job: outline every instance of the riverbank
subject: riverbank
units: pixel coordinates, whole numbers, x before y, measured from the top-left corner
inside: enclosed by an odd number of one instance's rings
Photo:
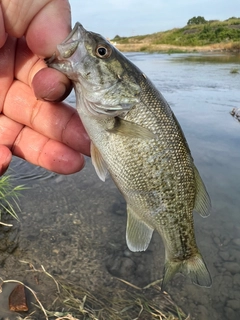
[[[123,52],[146,52],[151,53],[156,52],[167,53],[171,54],[172,53],[192,53],[223,52],[240,53],[240,43],[218,43],[210,45],[200,46],[178,46],[167,44],[159,44],[143,43],[145,42],[139,43],[129,43],[125,44],[117,43],[117,42],[113,44],[117,47],[117,49]]]
[[[159,32],[152,34],[141,35],[128,37],[122,37],[116,35],[112,42],[120,51],[131,52],[135,51],[156,52],[165,52],[169,53],[180,52],[227,52],[240,53],[240,18],[236,18],[232,17],[224,21],[212,20],[207,22],[204,18],[202,23],[195,24],[188,22],[188,24],[182,28],[176,28],[162,32]]]

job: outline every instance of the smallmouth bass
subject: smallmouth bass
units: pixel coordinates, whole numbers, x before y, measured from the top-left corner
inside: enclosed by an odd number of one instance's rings
[[[125,198],[127,205],[127,222],[126,239],[128,247],[131,251],[142,251],[146,250],[151,240],[152,234],[155,229],[161,236],[165,246],[165,263],[162,287],[178,272],[188,275],[195,284],[206,287],[210,287],[212,282],[210,275],[196,244],[194,232],[193,217],[193,210],[197,211],[202,217],[207,217],[211,206],[210,200],[205,187],[194,163],[186,140],[179,124],[168,104],[164,98],[147,77],[130,61],[105,39],[101,35],[85,30],[81,24],[77,23],[71,33],[62,43],[57,46],[57,51],[48,62],[49,66],[62,72],[72,80],[76,95],[77,109],[84,126],[91,140],[91,154],[92,162],[100,179],[104,181],[108,172]]]

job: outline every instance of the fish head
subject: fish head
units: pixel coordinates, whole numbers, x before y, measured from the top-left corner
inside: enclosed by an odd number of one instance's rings
[[[131,109],[134,105],[140,101],[140,94],[141,90],[137,80],[136,67],[131,64],[114,46],[101,35],[85,30],[80,23],[76,23],[75,27],[66,39],[62,43],[57,46],[57,50],[53,56],[47,61],[48,66],[56,69],[62,72],[73,82],[77,97],[81,94],[90,106],[89,109],[94,113],[101,113],[116,116]]]

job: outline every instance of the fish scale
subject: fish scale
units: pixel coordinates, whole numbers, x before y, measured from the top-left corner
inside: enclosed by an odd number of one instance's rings
[[[104,181],[108,171],[127,202],[127,223],[126,238],[129,249],[133,251],[141,251],[146,250],[151,240],[152,234],[155,229],[161,236],[165,246],[165,263],[162,289],[177,272],[188,275],[195,284],[207,287],[211,286],[211,277],[196,244],[194,233],[193,214],[194,209],[203,217],[208,216],[210,208],[210,200],[205,187],[195,166],[187,143],[178,121],[164,98],[147,77],[131,62],[114,47],[100,35],[85,30],[78,22],[71,33],[63,43],[58,45],[58,49],[53,58],[49,60],[49,66],[58,69],[69,77],[73,82],[76,95],[77,109],[83,124],[91,140],[91,155],[93,164],[99,177]]]

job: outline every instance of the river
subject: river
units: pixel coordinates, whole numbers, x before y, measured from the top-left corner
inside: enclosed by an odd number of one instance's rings
[[[138,66],[154,83],[170,104],[183,130],[189,144],[193,157],[206,186],[212,201],[211,215],[206,220],[194,213],[197,243],[212,276],[213,284],[210,289],[199,287],[191,284],[189,279],[177,274],[166,289],[178,305],[187,313],[191,313],[191,319],[202,320],[240,320],[240,148],[240,123],[229,114],[234,107],[240,108],[240,57],[221,54],[161,54],[129,53],[125,55]],[[50,273],[70,278],[73,283],[80,282],[93,290],[105,290],[104,286],[112,281],[106,273],[126,280],[138,286],[144,286],[162,276],[164,262],[164,248],[159,236],[155,233],[152,243],[146,252],[134,254],[127,251],[125,240],[125,227],[126,221],[125,204],[120,194],[110,179],[104,183],[99,180],[89,160],[86,161],[86,167],[79,173],[68,176],[57,175],[14,158],[9,171],[14,178],[16,184],[24,184],[30,187],[19,200],[21,208],[17,249],[13,253],[6,256],[0,268],[0,274],[6,278],[12,277],[31,282],[30,275],[22,275],[26,267],[22,261],[28,262],[38,266],[43,265]],[[68,99],[69,104],[74,104],[74,93]],[[36,288],[41,294],[41,287],[44,293],[44,280],[41,286]]]

